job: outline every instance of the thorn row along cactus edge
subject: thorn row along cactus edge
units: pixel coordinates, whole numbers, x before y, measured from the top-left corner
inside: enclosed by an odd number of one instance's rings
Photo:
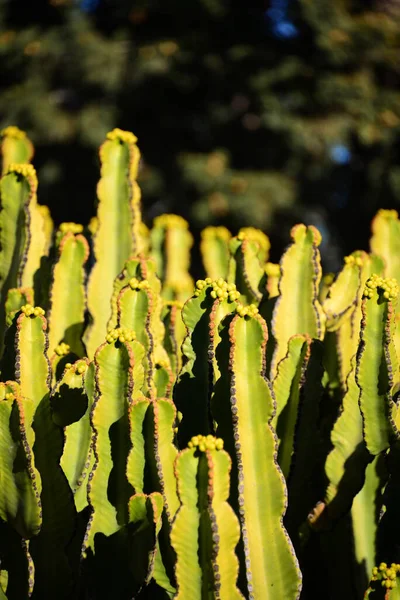
[[[400,306],[400,221],[395,211],[381,210],[372,222],[371,252],[356,251],[344,259],[340,273],[322,275],[319,248],[321,237],[316,228],[299,224],[291,231],[291,242],[278,264],[268,263],[269,239],[258,229],[243,228],[233,236],[225,227],[207,227],[200,238],[205,278],[194,283],[189,272],[192,240],[186,220],[176,215],[159,215],[150,230],[142,223],[137,173],[140,156],[134,134],[115,129],[101,147],[97,215],[87,227],[65,222],[55,232],[48,208],[37,203],[38,183],[32,164],[33,146],[23,131],[9,126],[1,137],[0,231],[0,599],[97,599],[260,600],[400,598]]]

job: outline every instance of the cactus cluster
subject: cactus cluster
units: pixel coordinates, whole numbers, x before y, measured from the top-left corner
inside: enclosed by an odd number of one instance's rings
[[[14,127],[2,132],[2,174],[0,192],[0,598],[11,600],[58,598],[68,600],[138,599],[219,600],[374,599],[394,600],[399,597],[400,499],[400,313],[397,296],[400,279],[399,217],[395,211],[380,211],[372,224],[371,252],[357,251],[345,258],[339,274],[322,274],[319,250],[321,235],[313,226],[296,225],[279,265],[268,262],[270,245],[266,234],[253,228],[242,228],[235,237],[224,227],[208,227],[200,236],[205,277],[195,283],[189,273],[192,238],[186,221],[175,214],[157,217],[150,231],[141,221],[140,192],[136,179],[140,155],[134,134],[114,129],[101,147],[97,216],[88,227],[64,222],[55,232],[48,210],[37,203],[38,184],[31,161],[34,148],[25,134]]]

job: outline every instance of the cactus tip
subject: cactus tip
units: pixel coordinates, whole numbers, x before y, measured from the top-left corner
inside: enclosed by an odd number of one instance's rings
[[[130,342],[136,339],[136,335],[133,330],[129,330],[123,327],[118,327],[120,328],[113,329],[109,331],[106,337],[106,342],[110,344],[114,343],[118,341],[121,343]]]
[[[244,227],[239,230],[238,236],[237,236],[239,240],[243,240],[247,239],[248,240],[257,242],[263,250],[268,251],[271,246],[270,241],[268,237],[264,232],[259,229],[251,227]]]
[[[21,307],[21,312],[30,317],[44,316],[45,315],[45,311],[40,307],[34,307],[30,304],[26,304]]]
[[[172,214],[164,214],[159,216],[154,219],[154,227],[165,228],[165,229],[170,228],[174,228],[183,229],[187,230],[189,227],[188,222],[182,217],[178,215]]]
[[[231,234],[227,228],[223,226],[209,226],[202,230],[201,235],[202,240],[219,239],[225,241],[229,241],[231,237]]]
[[[83,226],[80,224],[75,223],[71,222],[62,222],[59,228],[60,233],[64,234],[70,232],[74,234],[78,234],[83,232]]]
[[[150,286],[149,282],[145,279],[141,281],[134,277],[132,277],[129,281],[129,286],[130,286],[132,290],[137,290],[148,289]]]
[[[137,141],[137,137],[131,132],[122,130],[118,128],[115,128],[107,134],[107,139],[112,141],[115,140],[120,141],[124,143],[131,144],[135,144]]]
[[[25,139],[26,137],[26,133],[22,130],[15,126],[9,126],[5,128],[0,133],[1,137],[8,137],[16,139]]]
[[[26,178],[29,182],[32,191],[36,191],[38,186],[38,182],[36,172],[34,167],[30,164],[20,163],[22,164],[16,163],[11,163],[8,168],[7,174],[12,173],[21,175]]]
[[[216,450],[222,450],[224,445],[223,439],[210,435],[205,436],[203,435],[197,435],[192,437],[188,444],[188,448],[193,448],[197,449],[201,452]]]
[[[396,299],[398,295],[399,291],[399,287],[396,279],[392,278],[384,278],[376,274],[374,274],[366,281],[363,297],[368,298],[372,298],[375,290],[379,293],[381,292],[382,296],[385,300],[391,301]]]
[[[311,225],[307,227],[306,225],[302,224],[296,224],[291,230],[291,237],[294,242],[301,241],[307,234],[309,231],[312,235],[312,240],[314,245],[318,247],[322,240],[321,234],[317,228]]]
[[[215,299],[224,300],[228,300],[231,302],[237,301],[240,297],[240,293],[236,290],[236,286],[232,283],[228,284],[226,281],[221,278],[215,280],[211,280],[211,278],[207,278],[204,280],[197,280],[194,295],[198,297],[203,289],[209,286],[212,288],[210,294],[211,298]]]
[[[257,307],[255,304],[251,304],[247,306],[245,306],[241,304],[239,304],[236,309],[236,312],[240,317],[247,318],[255,317],[259,312]]]

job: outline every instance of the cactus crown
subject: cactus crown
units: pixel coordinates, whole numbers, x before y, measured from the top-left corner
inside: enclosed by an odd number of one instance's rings
[[[247,306],[241,305],[243,304],[239,304],[236,308],[236,313],[241,317],[245,318],[249,318],[254,317],[259,314],[259,310],[255,304],[251,304]]]
[[[206,278],[205,280],[198,280],[196,283],[194,295],[199,296],[202,290],[207,287],[211,287],[210,295],[213,299],[228,300],[233,302],[239,299],[240,293],[238,292],[234,283],[228,283],[221,278],[214,280],[210,278]]]
[[[21,307],[21,312],[30,317],[44,316],[45,315],[45,311],[40,307],[34,307],[30,304],[26,304]]]
[[[129,280],[129,286],[130,286],[132,290],[137,290],[148,289],[151,287],[150,286],[149,282],[145,279],[141,281],[138,280],[138,279],[134,277]]]
[[[366,281],[364,292],[364,297],[368,298],[372,298],[375,290],[382,295],[384,299],[389,300],[394,300],[398,297],[399,287],[397,281],[393,278],[384,278],[378,275],[374,274]]]
[[[194,448],[202,452],[210,451],[215,450],[222,450],[224,446],[224,443],[222,439],[209,434],[208,436],[201,435],[197,435],[192,437],[188,444],[188,448]]]
[[[271,245],[268,236],[258,229],[251,227],[244,227],[239,230],[238,236],[237,236],[239,240],[249,240],[254,241],[258,243],[262,249],[268,251]]]
[[[62,234],[69,233],[78,234],[83,232],[83,225],[72,222],[62,222],[59,228],[60,233],[64,233]]]
[[[8,173],[14,173],[22,176],[26,178],[29,182],[31,188],[34,193],[37,189],[38,183],[36,172],[34,168],[31,164],[27,164],[11,163],[8,168]]]
[[[229,230],[225,227],[221,226],[214,227],[210,226],[201,231],[201,236],[202,240],[219,239],[226,241],[229,241],[231,237]]]
[[[25,132],[17,127],[15,126],[9,126],[5,128],[0,133],[1,137],[8,137],[16,139],[24,139],[27,137]]]
[[[158,216],[154,220],[154,227],[169,229],[167,228],[176,228],[188,230],[189,226],[187,221],[182,217],[178,215],[170,214],[166,214]]]
[[[128,342],[132,341],[136,339],[136,335],[134,331],[123,327],[119,327],[109,331],[106,337],[107,343],[111,344],[117,341],[121,343]]]
[[[127,144],[134,144],[137,142],[137,138],[133,133],[119,129],[120,128],[115,128],[115,129],[108,133],[107,135],[107,139],[112,141],[115,140],[120,141]]]
[[[396,580],[400,573],[400,564],[392,563],[389,568],[385,562],[381,562],[378,566],[373,568],[372,573],[371,581],[374,582],[380,581],[382,587],[389,589],[393,589],[397,584]]]

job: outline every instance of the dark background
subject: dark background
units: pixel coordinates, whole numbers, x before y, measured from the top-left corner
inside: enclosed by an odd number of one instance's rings
[[[242,225],[260,226],[272,240],[272,260],[277,260],[288,241],[290,226],[299,221],[316,224],[323,235],[322,253],[325,270],[337,270],[343,255],[357,248],[367,249],[371,219],[378,208],[396,208],[400,203],[400,0],[201,0],[0,0],[0,126],[16,125],[27,131],[36,148],[34,163],[39,175],[39,202],[49,205],[56,224],[66,220],[86,223],[95,212],[95,189],[98,176],[97,149],[108,131],[116,126],[136,133],[143,158],[140,172],[144,219],[149,225],[154,217],[164,212],[176,212],[188,219],[195,234],[207,224],[224,224],[234,232]]]

